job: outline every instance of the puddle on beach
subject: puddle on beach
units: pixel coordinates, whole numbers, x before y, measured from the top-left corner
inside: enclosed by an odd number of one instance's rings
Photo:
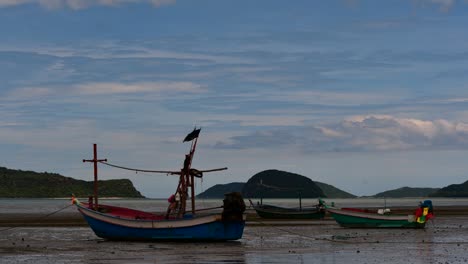
[[[326,221],[322,224],[306,225],[247,225],[242,239],[238,241],[213,243],[137,242],[122,242],[108,241],[97,238],[88,227],[57,228],[44,227],[24,228],[17,228],[1,232],[0,241],[0,263],[68,263],[184,263],[348,263],[468,263],[468,232],[467,219],[463,217],[438,218],[438,219],[425,230],[385,229],[348,229],[339,227],[331,221]]]

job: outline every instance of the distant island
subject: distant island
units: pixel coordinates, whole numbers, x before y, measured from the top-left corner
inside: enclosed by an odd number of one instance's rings
[[[46,198],[69,197],[73,194],[78,197],[87,197],[93,194],[93,182],[89,181],[79,180],[53,173],[44,172],[40,173],[32,171],[12,170],[4,167],[0,167],[0,197],[5,198]],[[105,197],[145,198],[135,187],[129,179],[118,179],[116,180],[102,180],[98,181],[99,187],[99,196]]]
[[[297,198],[300,196],[303,198],[315,198],[319,197],[336,198],[352,198],[357,196],[341,190],[331,185],[319,182],[315,182],[304,176],[284,171],[276,170],[265,170],[254,175],[245,183],[239,182],[224,184],[218,184],[208,189],[204,192],[200,193],[197,197],[202,198],[222,198],[224,193],[233,191],[240,192],[247,198]]]

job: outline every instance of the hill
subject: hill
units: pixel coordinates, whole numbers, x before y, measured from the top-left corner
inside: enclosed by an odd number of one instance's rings
[[[243,197],[262,198],[296,198],[300,196],[303,198],[307,198],[326,197],[323,191],[310,179],[302,175],[276,170],[266,170],[252,176],[243,187],[242,191]]]
[[[86,197],[93,194],[93,182],[89,181],[79,180],[53,173],[46,172],[42,173],[31,171],[14,170],[0,167],[0,197],[5,198],[45,198],[68,197],[72,194],[78,197]],[[99,195],[103,197],[116,197],[145,198],[135,188],[130,180],[126,179],[120,179],[116,180],[109,180],[99,181]]]
[[[387,191],[375,194],[373,197],[383,197],[394,198],[415,197],[429,197],[430,194],[434,193],[440,189],[438,188],[419,188],[403,187],[396,189]]]
[[[315,181],[315,184],[322,190],[326,197],[331,198],[355,198],[356,196],[350,193],[346,192],[331,185],[324,183]]]
[[[238,182],[223,184],[218,184],[197,195],[197,197],[202,198],[223,198],[225,193],[230,192],[243,192],[244,187],[246,183]],[[331,185],[325,183],[319,182],[314,182],[322,191],[324,195],[323,197],[334,198],[352,198],[357,197],[354,195],[339,189]],[[284,178],[286,182],[288,178],[287,178],[290,173],[281,171],[275,171],[279,176]],[[294,198],[298,197],[297,191],[293,192]],[[303,176],[300,176],[306,178],[306,182],[307,178]]]
[[[217,184],[203,192],[197,195],[198,198],[223,198],[225,193],[234,192],[242,192],[243,186],[244,188],[245,183],[237,182],[232,182],[234,183],[224,184]]]
[[[432,197],[468,197],[468,181],[465,182],[461,184],[453,184],[443,188],[442,188],[429,196]]]

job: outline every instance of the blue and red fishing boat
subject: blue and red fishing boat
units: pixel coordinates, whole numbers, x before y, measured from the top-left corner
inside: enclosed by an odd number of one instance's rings
[[[83,162],[94,162],[94,196],[89,199],[87,203],[83,203],[74,198],[72,200],[91,228],[98,237],[113,240],[162,240],[217,241],[236,240],[242,237],[245,224],[245,203],[240,193],[226,193],[222,206],[197,210],[195,206],[194,181],[196,177],[203,177],[203,173],[224,170],[228,168],[223,168],[208,170],[198,170],[191,168],[191,164],[197,144],[200,129],[195,129],[185,137],[184,142],[192,142],[190,152],[186,155],[182,169],[175,171],[163,171],[134,169],[108,163],[106,159],[97,159],[97,153],[96,144],[94,144],[94,160],[83,160]],[[179,176],[179,183],[175,192],[168,200],[170,204],[167,211],[162,213],[151,213],[127,208],[98,204],[97,167],[99,163],[127,170],[158,173],[162,173]],[[186,211],[187,199],[191,199],[191,211]],[[189,198],[189,189],[191,193]]]

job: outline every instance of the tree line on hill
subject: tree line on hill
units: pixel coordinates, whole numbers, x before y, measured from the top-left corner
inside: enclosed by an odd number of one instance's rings
[[[196,196],[200,198],[223,198],[224,194],[230,192],[241,192],[245,198],[315,198],[319,197],[330,198],[353,198],[357,196],[325,183],[314,181],[302,175],[278,170],[265,170],[254,175],[246,183],[238,182],[223,184],[217,184]],[[93,182],[75,179],[54,173],[14,170],[0,167],[0,198],[45,198],[68,197],[72,194],[78,197],[86,197],[93,194]],[[385,197],[389,198],[412,197],[468,197],[468,181],[461,184],[454,184],[441,188],[418,188],[404,187],[379,193],[369,197]],[[105,197],[145,198],[135,187],[129,179],[119,179],[99,181],[99,195]]]
[[[87,197],[93,194],[94,182],[90,181],[79,180],[53,173],[45,172],[41,173],[30,171],[14,170],[0,167],[0,197],[5,198],[46,198],[69,197],[73,194],[77,197]],[[105,197],[116,197],[145,198],[139,191],[138,192],[129,179],[118,179],[114,180],[98,180],[99,190],[99,195]]]

